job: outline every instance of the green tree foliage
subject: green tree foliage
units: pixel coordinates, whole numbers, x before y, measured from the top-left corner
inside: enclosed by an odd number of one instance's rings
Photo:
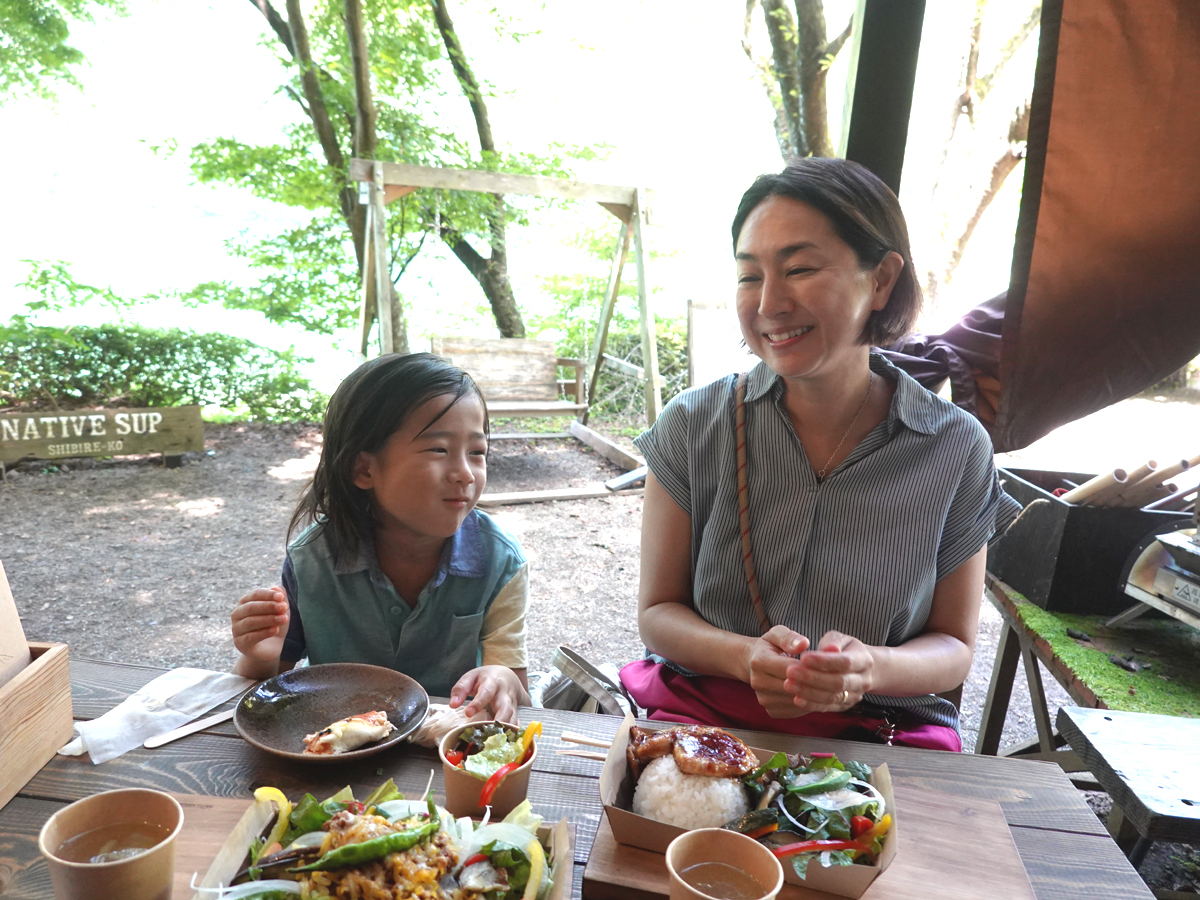
[[[91,22],[96,9],[107,9],[117,13],[125,13],[124,0],[0,0],[0,105],[13,96],[30,95],[53,99],[56,85],[65,84],[79,88],[79,83],[72,69],[85,61],[82,53],[70,44],[70,27],[75,21]]]
[[[24,286],[40,293],[40,298],[27,303],[25,312],[0,325],[0,406],[70,408],[104,406],[164,406],[190,404],[219,407],[234,417],[266,421],[319,420],[328,398],[314,390],[297,367],[308,360],[290,351],[281,353],[225,334],[200,334],[179,329],[163,330],[123,324],[95,326],[38,326],[31,321],[43,312],[57,312],[97,303],[123,312],[140,302],[122,297],[111,289],[76,282],[66,262],[31,262]]]
[[[153,329],[127,325],[80,326],[67,331],[56,328],[14,324],[0,329],[0,404],[30,407],[163,406],[190,404],[219,407],[240,418],[264,421],[314,420],[321,417],[327,398],[314,391],[296,367],[302,361],[291,352],[279,353],[244,340],[223,334],[199,334],[178,329]]]
[[[226,136],[191,148],[192,169],[199,181],[232,184],[247,189],[259,197],[312,212],[312,218],[299,228],[266,239],[241,237],[230,242],[231,251],[247,260],[263,275],[260,283],[248,289],[225,283],[201,284],[186,296],[192,303],[219,302],[230,308],[259,310],[273,322],[298,324],[313,331],[328,332],[356,321],[361,247],[354,223],[362,220],[355,187],[349,180],[348,166],[356,145],[352,65],[343,19],[343,3],[319,0],[306,9],[309,45],[327,117],[327,129],[306,94],[287,22],[268,3],[260,4],[277,39],[267,42],[289,74],[280,90],[297,103],[297,119],[279,143],[257,146]],[[592,151],[555,147],[540,156],[509,148],[483,149],[454,123],[470,121],[428,0],[368,0],[363,5],[376,115],[376,158],[429,166],[448,166],[567,177],[569,160],[592,157]],[[500,202],[503,221],[521,223],[529,210],[488,195],[450,191],[420,191],[389,204],[387,220],[393,283],[397,283],[429,239],[442,240],[479,280],[471,260],[488,263],[497,256],[495,209]]]

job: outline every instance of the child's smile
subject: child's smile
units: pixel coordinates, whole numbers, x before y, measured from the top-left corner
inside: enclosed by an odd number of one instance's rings
[[[470,392],[452,403],[453,395],[437,396],[418,407],[377,453],[361,453],[354,469],[354,485],[371,492],[373,511],[378,528],[399,537],[446,539],[455,533],[485,488],[487,441],[482,403],[476,395]]]

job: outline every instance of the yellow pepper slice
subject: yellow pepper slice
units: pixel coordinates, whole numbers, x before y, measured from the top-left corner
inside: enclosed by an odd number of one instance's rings
[[[276,788],[268,786],[264,786],[257,789],[254,794],[255,799],[261,801],[274,801],[280,809],[274,826],[263,844],[263,848],[268,848],[273,844],[280,841],[288,826],[292,805],[283,792]]]
[[[529,748],[535,737],[540,736],[543,730],[542,722],[533,722],[528,725],[523,734],[522,739],[522,759]]]
[[[529,877],[521,900],[536,900],[541,883],[546,864],[545,854],[538,840],[534,838],[525,849],[525,854],[529,858],[531,866]],[[540,732],[540,724],[535,722],[538,726]]]

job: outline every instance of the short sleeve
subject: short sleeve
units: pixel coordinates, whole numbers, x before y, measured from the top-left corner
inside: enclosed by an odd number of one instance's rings
[[[981,426],[972,430],[973,439],[960,480],[947,514],[938,550],[936,567],[938,580],[952,573],[988,543],[1002,535],[1020,511],[1020,504],[1003,491],[993,460],[991,443]]]
[[[288,629],[281,652],[281,659],[286,662],[298,662],[306,653],[306,640],[297,600],[298,593],[296,576],[290,556],[285,559],[282,569],[281,580],[288,601],[290,618]]]
[[[529,563],[524,563],[498,593],[488,608],[480,634],[481,665],[501,665],[515,669],[526,668],[528,663],[526,647],[526,630],[525,623],[529,597]]]
[[[644,456],[651,471],[677,505],[687,513],[692,516],[691,487],[688,462],[689,438],[689,411],[684,401],[687,394],[676,397],[668,403],[656,421],[649,429],[634,440],[634,444]]]

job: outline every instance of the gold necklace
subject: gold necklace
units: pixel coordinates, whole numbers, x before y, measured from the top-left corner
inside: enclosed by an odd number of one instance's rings
[[[864,408],[872,390],[875,376],[873,372],[869,372],[868,389],[850,424],[843,435],[841,439],[821,469],[816,474],[819,481],[823,481],[829,466],[837,454],[856,423]]]

